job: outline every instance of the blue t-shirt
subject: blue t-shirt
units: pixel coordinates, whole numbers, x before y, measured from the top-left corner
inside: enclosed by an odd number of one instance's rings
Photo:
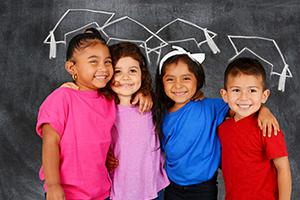
[[[163,140],[163,148],[166,154],[166,170],[170,180],[179,185],[189,185],[201,183],[211,179],[219,167],[220,159],[220,143],[217,134],[217,126],[221,124],[229,109],[227,104],[221,99],[216,99],[206,98],[200,101],[191,101],[175,112],[166,113],[164,117],[163,126],[164,139]]]

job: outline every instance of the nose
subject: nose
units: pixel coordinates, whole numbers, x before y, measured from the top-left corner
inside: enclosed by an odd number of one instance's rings
[[[177,88],[181,88],[182,86],[181,82],[178,80],[177,79],[174,83],[174,87]]]
[[[124,73],[121,78],[123,80],[129,80],[130,78],[130,76],[126,73]]]
[[[240,95],[240,99],[245,100],[247,100],[249,97],[248,92],[242,91]]]
[[[107,71],[107,70],[104,64],[100,63],[98,63],[97,68],[97,70],[102,71]]]

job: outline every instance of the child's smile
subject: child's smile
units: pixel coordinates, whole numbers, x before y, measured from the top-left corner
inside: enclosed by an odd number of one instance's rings
[[[165,73],[163,77],[163,83],[165,92],[167,96],[175,102],[175,103],[171,111],[175,111],[177,110],[189,102],[196,92],[197,86],[197,80],[195,76],[192,72],[190,72],[187,64],[181,61],[177,62],[179,63],[172,63],[167,66],[166,69]]]
[[[115,66],[113,80],[111,86],[112,90],[117,94],[120,100],[120,104],[130,104],[131,96],[135,93],[140,89],[141,85],[141,70],[138,61],[130,57],[121,57],[117,62]]]
[[[228,103],[230,107],[235,113],[235,120],[239,120],[252,114],[256,112],[260,109],[262,103],[266,102],[268,95],[268,90],[264,90],[262,82],[262,78],[259,76],[241,74],[234,77],[230,76],[228,77],[227,86],[227,90],[221,90],[222,96],[226,98],[224,100]]]

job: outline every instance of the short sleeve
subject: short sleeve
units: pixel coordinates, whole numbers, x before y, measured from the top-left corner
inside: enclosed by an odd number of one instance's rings
[[[280,132],[278,132],[277,136],[272,135],[272,138],[264,137],[263,138],[265,142],[266,152],[267,157],[270,159],[274,159],[280,157],[286,156],[288,155],[286,146],[284,138],[284,135],[281,130]]]
[[[62,92],[56,90],[47,97],[40,107],[37,120],[36,131],[38,135],[42,137],[42,126],[47,123],[49,123],[56,131],[60,136],[61,137],[64,131],[65,122],[66,118],[66,107],[67,109],[65,98]]]
[[[229,109],[228,104],[223,101],[223,99],[219,98],[217,99],[215,99],[215,108],[217,115],[217,125],[220,125],[224,120],[227,114]]]

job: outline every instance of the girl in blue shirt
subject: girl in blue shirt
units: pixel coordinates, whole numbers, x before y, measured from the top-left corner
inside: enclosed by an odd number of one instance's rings
[[[165,200],[190,199],[203,199],[216,200],[218,191],[217,184],[217,172],[220,162],[220,153],[221,149],[219,140],[216,133],[217,127],[223,121],[229,110],[228,105],[221,99],[205,98],[198,101],[190,101],[201,93],[201,89],[205,81],[205,75],[201,64],[204,59],[204,54],[192,54],[179,47],[173,47],[175,49],[164,56],[161,60],[156,76],[156,101],[156,113],[155,118],[157,126],[157,131],[160,136],[163,150],[166,156],[166,170],[171,183],[165,190]],[[269,116],[269,109],[264,110],[259,118],[274,121],[273,115]],[[277,128],[277,121],[273,126]],[[262,116],[263,113],[267,117]]]

